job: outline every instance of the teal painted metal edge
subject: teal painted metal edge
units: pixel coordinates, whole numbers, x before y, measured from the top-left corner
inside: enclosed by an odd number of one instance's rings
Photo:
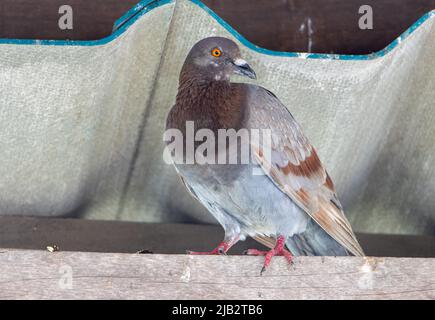
[[[189,0],[204,10],[210,15],[229,32],[246,47],[257,52],[268,55],[284,57],[293,57],[311,59],[322,59],[345,60],[370,60],[384,56],[398,46],[402,42],[426,21],[432,17],[435,17],[435,10],[433,10],[424,15],[416,22],[396,39],[385,48],[379,51],[365,55],[354,55],[332,54],[304,53],[292,52],[274,51],[257,46],[249,41],[245,38],[207,6],[199,0]]]
[[[116,31],[133,17],[138,14],[151,3],[154,2],[160,2],[157,0],[142,0],[124,14],[119,18],[116,20],[113,26],[113,30]]]
[[[292,57],[312,59],[354,60],[369,60],[381,57],[390,52],[408,37],[426,21],[435,16],[435,10],[431,11],[424,15],[401,35],[385,48],[377,52],[365,55],[351,55],[329,54],[306,53],[275,51],[259,47],[249,41],[245,38],[207,6],[199,0],[189,0],[204,10],[246,47],[257,52],[268,55],[286,57]],[[94,46],[107,44],[121,35],[142,16],[148,12],[158,7],[174,2],[175,0],[142,0],[117,20],[115,22],[112,34],[102,39],[86,41],[78,40],[44,40],[22,39],[0,39],[0,44],[34,45],[87,46]]]
[[[141,17],[148,12],[158,7],[174,2],[176,0],[142,0],[115,22],[114,27],[114,32],[110,35],[104,38],[96,40],[46,40],[24,39],[0,39],[0,44],[33,45],[67,46],[97,46],[106,44],[119,37],[123,33]]]

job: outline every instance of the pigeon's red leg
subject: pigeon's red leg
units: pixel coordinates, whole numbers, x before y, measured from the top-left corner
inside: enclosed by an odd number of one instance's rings
[[[228,240],[226,239],[219,244],[215,249],[209,252],[201,252],[191,251],[187,251],[188,254],[197,255],[219,255],[226,254],[229,249],[238,242],[239,238],[239,236],[234,236],[236,237],[229,238]]]
[[[248,249],[248,250],[244,252],[248,255],[261,256],[265,256],[265,259],[263,267],[261,271],[261,274],[265,271],[270,264],[273,256],[284,256],[290,265],[291,263],[292,265],[292,257],[291,253],[287,250],[285,248],[285,237],[280,235],[277,239],[276,243],[275,248],[272,249],[268,251],[262,251],[255,249]]]

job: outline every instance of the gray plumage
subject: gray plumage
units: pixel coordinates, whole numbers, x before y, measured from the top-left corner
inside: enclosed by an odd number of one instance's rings
[[[186,131],[186,121],[194,121],[195,132],[201,129],[209,129],[216,133],[220,129],[267,129],[271,131],[271,142],[272,152],[269,160],[263,153],[261,143],[250,141],[250,150],[255,156],[255,161],[248,164],[175,164],[176,168],[185,185],[192,195],[208,209],[225,230],[225,243],[230,247],[236,242],[249,236],[272,248],[278,236],[284,236],[288,248],[293,255],[364,255],[343,212],[330,177],[319,160],[315,150],[311,145],[298,124],[287,109],[273,93],[259,86],[229,82],[232,73],[254,77],[255,73],[241,58],[237,45],[229,39],[214,37],[202,40],[194,46],[187,57],[180,75],[180,84],[176,102],[168,115],[166,128]],[[174,154],[174,159],[186,156],[184,149],[182,154]],[[266,173],[262,175],[253,174],[254,170]]]

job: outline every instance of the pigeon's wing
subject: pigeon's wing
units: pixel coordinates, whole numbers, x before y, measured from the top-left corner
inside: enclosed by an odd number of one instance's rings
[[[177,167],[175,166],[174,165],[175,171],[176,169],[177,174],[184,186],[188,191],[191,196],[196,200],[201,203],[201,202],[196,193],[193,189],[187,182],[180,173]]]
[[[315,148],[311,145],[298,124],[287,109],[274,94],[263,88],[249,85],[246,103],[248,108],[245,127],[253,129],[268,129],[270,133],[270,143],[265,139],[251,139],[251,147],[256,159],[264,171],[280,190],[285,193],[319,224],[325,231],[351,253],[357,256],[363,256],[364,253],[357,240],[347,219],[344,214],[332,181],[317,155]],[[265,135],[265,131],[259,135]]]

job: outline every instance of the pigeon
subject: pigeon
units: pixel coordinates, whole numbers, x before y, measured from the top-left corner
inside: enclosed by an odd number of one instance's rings
[[[230,82],[234,74],[256,79],[256,73],[242,57],[238,45],[233,41],[223,37],[208,37],[197,42],[188,53],[180,73],[178,91],[175,103],[168,113],[166,121],[166,132],[177,131],[183,135],[175,148],[175,135],[166,140],[166,147],[172,146],[170,153],[172,161],[183,183],[192,196],[204,206],[222,226],[225,232],[224,240],[211,252],[187,252],[191,254],[225,254],[236,243],[250,237],[271,249],[264,251],[249,249],[244,253],[265,257],[262,273],[269,266],[273,256],[283,256],[291,263],[294,256],[365,256],[344,213],[332,181],[317,153],[288,109],[272,92],[260,86],[246,83]],[[201,148],[201,141],[192,140],[188,133],[190,127],[195,134],[210,132],[219,137],[219,131],[262,130],[270,133],[270,143],[261,143],[260,139],[239,139],[232,145],[220,148],[222,141],[210,139],[205,157],[189,156],[187,151],[189,144],[195,152]],[[236,164],[228,161],[234,151],[240,152],[248,146],[251,161],[240,163],[241,155],[236,155]],[[204,161],[208,154],[215,161]]]

